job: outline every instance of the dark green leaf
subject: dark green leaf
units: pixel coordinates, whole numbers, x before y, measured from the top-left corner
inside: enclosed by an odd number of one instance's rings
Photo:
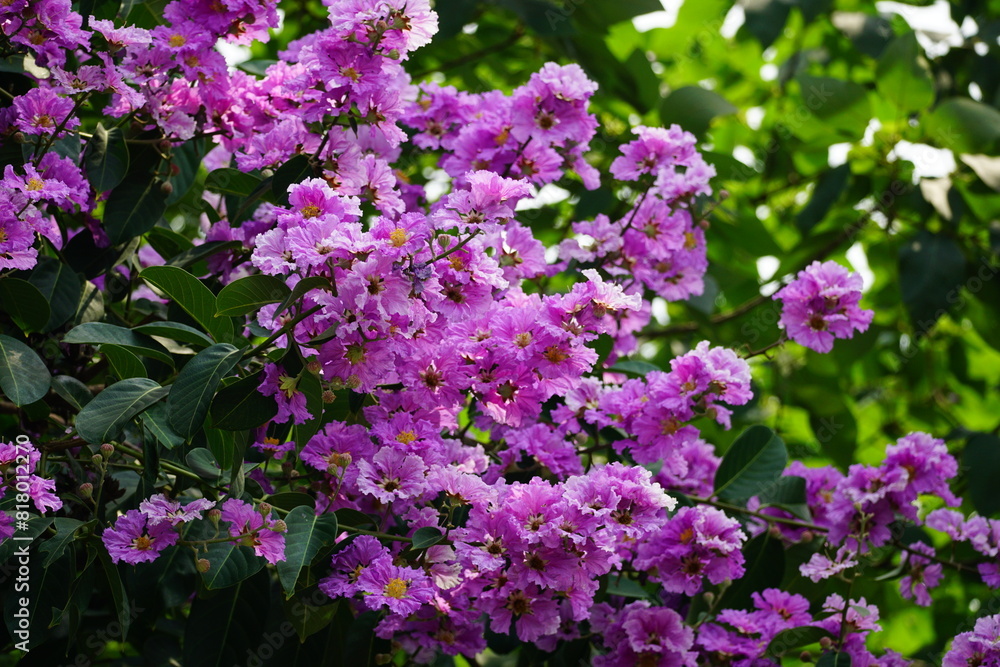
[[[313,169],[307,156],[299,154],[293,157],[276,170],[272,180],[272,190],[277,203],[284,206],[288,206],[288,189],[290,185],[298,183],[314,175]]]
[[[44,363],[33,350],[23,343],[6,335],[0,335],[0,389],[15,406],[24,406],[42,399],[47,393],[50,387],[51,377]]]
[[[972,436],[968,439],[963,456],[970,495],[974,507],[983,516],[993,516],[1000,511],[1000,496],[997,492],[996,482],[1000,477],[1000,437],[990,434],[980,433]]]
[[[792,651],[799,652],[804,648],[817,643],[825,637],[833,638],[832,634],[826,630],[813,626],[804,626],[795,628],[788,628],[778,633],[768,644],[766,652],[767,657],[777,658]]]
[[[267,574],[244,581],[249,575],[233,583],[233,587],[212,596],[199,597],[194,600],[185,626],[183,648],[183,664],[189,667],[217,667],[221,665],[256,665],[259,661],[256,657],[263,646],[273,651],[272,645],[266,642],[264,632],[270,600]],[[209,561],[214,557],[210,549]],[[248,661],[248,655],[256,661]],[[278,634],[283,643],[286,639]]]
[[[902,247],[899,254],[899,276],[903,302],[906,306],[913,324],[919,333],[926,333],[959,299],[959,288],[966,276],[965,257],[956,242],[945,236],[922,230],[909,242]]]
[[[626,360],[617,361],[610,371],[627,373],[643,377],[650,372],[662,370],[654,364],[640,360]]]
[[[213,341],[205,334],[187,325],[169,321],[151,323],[134,327],[132,331],[146,335],[171,339],[202,347],[212,345]]]
[[[762,48],[768,48],[783,33],[791,8],[791,3],[781,0],[754,0],[743,4],[745,19],[745,27],[760,43]]]
[[[173,431],[169,424],[167,410],[167,406],[163,403],[156,403],[141,413],[140,418],[144,426],[155,439],[168,449],[172,449],[183,445],[185,439]]]
[[[27,280],[39,289],[50,308],[50,317],[42,332],[49,332],[63,324],[75,314],[79,304],[82,288],[82,284],[78,275],[65,264],[53,258],[45,256],[39,256],[37,264]]]
[[[102,193],[113,189],[121,183],[128,172],[129,160],[128,148],[122,131],[118,128],[105,129],[99,122],[91,138],[87,142],[84,157],[84,164],[87,178],[96,192]]]
[[[242,546],[232,542],[209,544],[207,553],[203,557],[210,561],[210,569],[201,576],[207,589],[223,589],[234,585],[254,575],[264,567],[265,563],[264,558],[257,556],[251,547]]]
[[[752,593],[780,586],[784,572],[785,550],[780,540],[771,537],[767,531],[748,541],[743,550],[745,562],[745,574],[728,588],[722,596],[722,608],[745,609],[753,609]]]
[[[288,511],[292,510],[298,507],[305,506],[312,508],[315,506],[315,499],[311,496],[305,493],[295,492],[284,492],[268,496],[265,500],[274,507]]]
[[[126,638],[132,618],[128,595],[116,566],[112,561],[110,556],[105,547],[102,545],[97,548],[97,556],[101,563],[109,586],[116,613],[116,619],[121,629],[120,634],[122,638]]]
[[[63,338],[64,343],[103,345],[108,344],[120,346],[135,354],[152,358],[172,366],[174,362],[172,358],[165,348],[150,337],[116,325],[98,322],[92,322],[79,325],[70,330]]]
[[[818,77],[800,73],[796,78],[800,87],[801,102],[821,123],[800,123],[791,129],[798,135],[807,140],[824,137],[827,144],[834,143],[838,138],[846,140],[858,140],[862,138],[872,116],[866,90],[856,82],[824,77]]]
[[[139,358],[126,348],[111,344],[105,344],[101,346],[101,351],[107,359],[113,373],[119,380],[130,378],[147,377],[147,373],[145,367]]]
[[[229,430],[244,430],[258,427],[267,422],[277,414],[278,406],[273,397],[264,396],[258,389],[262,381],[261,371],[222,388],[214,398],[210,410],[213,427]]]
[[[112,191],[105,206],[104,217],[104,227],[112,244],[119,244],[149,231],[156,225],[166,208],[165,195],[162,188],[162,183],[157,177],[128,178]]]
[[[213,255],[242,247],[242,243],[238,241],[208,241],[180,252],[168,259],[165,263],[166,266],[173,266],[181,268],[186,268]]]
[[[330,282],[327,278],[320,276],[310,276],[299,281],[288,296],[278,307],[272,316],[276,318],[294,303],[298,303],[305,294],[315,289],[319,289],[330,290]]]
[[[776,481],[787,463],[787,453],[783,441],[770,429],[761,425],[754,425],[740,435],[725,454],[715,476],[715,494],[721,498],[732,500],[743,500],[760,493]]]
[[[0,279],[0,309],[6,312],[18,327],[26,333],[33,332],[41,332],[46,328],[51,316],[49,305],[39,288],[30,282],[17,278],[7,277]]]
[[[205,189],[214,192],[244,197],[249,196],[260,183],[261,179],[257,176],[252,175],[233,168],[220,168],[209,173],[205,182]]]
[[[816,663],[816,667],[851,667],[852,662],[851,657],[848,653],[839,653],[835,651],[829,651],[824,653]]]
[[[272,276],[264,275],[254,275],[239,279],[225,286],[217,296],[217,314],[225,316],[239,316],[259,310],[261,306],[273,303],[278,303],[289,297],[291,292],[285,282]]]
[[[190,450],[185,459],[186,462],[191,469],[202,478],[217,483],[222,471],[215,457],[209,449],[201,447]]]
[[[818,181],[808,204],[796,217],[796,224],[802,232],[807,233],[824,219],[834,204],[840,197],[847,185],[851,172],[848,164],[844,164],[824,173]]]
[[[40,553],[47,554],[42,563],[43,568],[51,566],[62,554],[70,543],[74,540],[75,532],[84,522],[73,518],[57,517],[52,521],[56,531],[55,535],[50,537],[43,542],[39,549]]]
[[[170,425],[176,433],[184,437],[192,436],[201,426],[208,412],[209,406],[221,380],[239,362],[241,351],[226,342],[211,346],[200,352],[183,367],[172,386],[167,402],[169,421]]]
[[[676,123],[686,130],[701,135],[708,129],[713,118],[734,113],[738,110],[729,102],[716,92],[697,86],[687,86],[672,90],[662,102],[660,110],[661,122],[665,125]]]
[[[425,549],[438,543],[445,538],[443,534],[437,527],[425,526],[416,530],[413,536],[412,548],[416,550]]]
[[[52,377],[51,383],[51,387],[55,393],[61,397],[78,411],[84,407],[93,397],[86,385],[79,380],[71,376],[63,375]]]
[[[106,388],[85,406],[76,419],[77,431],[83,439],[90,443],[99,444],[115,439],[125,425],[139,413],[165,396],[170,390],[147,378],[132,378],[117,382]]]
[[[278,562],[276,566],[281,583],[287,595],[293,594],[302,569],[309,566],[321,549],[333,545],[338,535],[338,524],[336,516],[331,513],[317,515],[312,507],[300,506],[291,510],[285,518],[288,529],[285,535],[286,551],[285,549],[286,560]]]
[[[216,317],[216,297],[207,287],[191,274],[181,268],[168,266],[153,266],[142,271],[139,277],[174,301],[211,335],[218,342],[227,342],[233,338],[233,321],[227,317]]]

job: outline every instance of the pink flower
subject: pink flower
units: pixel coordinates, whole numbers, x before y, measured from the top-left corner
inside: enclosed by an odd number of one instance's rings
[[[256,555],[264,557],[272,564],[285,559],[285,536],[279,532],[273,530],[273,522],[263,516],[251,505],[235,498],[229,498],[223,503],[221,519],[230,523],[229,532],[231,536],[241,538],[239,544],[253,548]]]
[[[154,561],[164,549],[176,543],[180,537],[169,522],[154,522],[145,514],[139,510],[129,510],[126,514],[119,517],[114,526],[105,530],[102,536],[103,541],[114,563],[122,561],[132,564]]]

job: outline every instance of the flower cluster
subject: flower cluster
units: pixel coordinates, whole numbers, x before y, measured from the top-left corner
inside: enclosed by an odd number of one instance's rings
[[[862,280],[859,274],[853,273],[833,261],[822,262],[816,261],[797,274],[795,280],[774,294],[772,298],[782,301],[782,312],[779,322],[791,339],[817,352],[826,353],[832,349],[834,339],[852,338],[855,331],[865,332],[874,317],[874,311],[861,309],[858,304],[861,297]]]
[[[117,519],[114,526],[105,530],[101,538],[113,561],[132,564],[155,561],[166,548],[179,543],[184,524],[201,519],[203,512],[207,512],[216,526],[220,516],[211,515],[215,503],[205,499],[198,499],[184,505],[161,494],[156,494],[142,501],[138,509],[129,510]],[[222,504],[221,519],[229,523],[228,532],[234,543],[253,548],[255,553],[273,563],[284,559],[284,524],[270,519],[247,503],[230,497]]]
[[[41,459],[41,452],[28,440],[22,436],[11,442],[0,442],[0,498],[14,501],[11,509],[17,508],[19,514],[27,512],[32,504],[39,513],[46,513],[60,509],[64,504],[57,494],[55,480],[43,478],[39,473],[38,466]],[[14,535],[14,517],[6,511],[0,511],[0,542]]]

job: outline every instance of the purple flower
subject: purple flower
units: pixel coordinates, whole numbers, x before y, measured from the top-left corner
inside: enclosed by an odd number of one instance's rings
[[[359,535],[344,549],[334,554],[331,562],[333,572],[319,581],[319,587],[325,594],[332,598],[345,597],[351,597],[359,590],[358,579],[363,572],[374,563],[383,561],[392,564],[392,555],[374,536]]]
[[[1000,615],[995,615],[978,619],[973,630],[956,636],[950,649],[943,658],[942,667],[986,667],[1000,664]]]
[[[119,517],[113,528],[106,529],[101,537],[114,563],[121,561],[132,564],[154,561],[164,549],[176,543],[180,537],[169,522],[154,523],[141,510],[129,510],[126,514]]]
[[[932,601],[929,590],[938,585],[943,577],[942,565],[921,556],[916,552],[929,556],[935,555],[935,550],[930,546],[922,542],[915,542],[909,545],[910,550],[904,554],[905,564],[908,570],[908,574],[900,580],[900,594],[907,599],[914,599],[919,606],[930,606]]]
[[[816,261],[798,273],[795,280],[774,294],[773,298],[782,301],[782,312],[779,323],[787,332],[791,339],[817,352],[825,353],[831,350],[835,338],[851,338],[855,331],[865,332],[874,317],[874,311],[861,309],[858,305],[861,298],[862,279],[858,274],[852,273],[832,260],[824,263]]]
[[[264,557],[272,564],[285,559],[285,538],[283,534],[274,530],[272,522],[264,517],[249,504],[234,498],[228,498],[222,506],[222,521],[232,522],[228,530],[232,537],[241,537],[239,544],[253,548],[256,555]]]
[[[388,447],[380,449],[370,460],[364,459],[358,462],[359,475],[358,480],[358,487],[361,492],[373,496],[383,503],[390,503],[396,500],[413,498],[422,494],[426,487],[425,476],[426,466],[419,456],[407,454]]]
[[[30,90],[12,102],[17,113],[15,124],[18,129],[27,134],[38,135],[54,134],[58,128],[61,137],[80,124],[80,119],[71,115],[74,109],[74,102],[70,99],[59,95],[49,88],[39,87]]]
[[[363,594],[365,605],[370,609],[377,610],[387,605],[392,613],[406,616],[415,612],[434,597],[435,590],[429,577],[421,570],[393,565],[390,559],[376,559],[370,566],[363,569],[357,581],[358,590]]]
[[[178,501],[169,499],[164,494],[156,494],[140,502],[139,510],[147,516],[151,524],[158,524],[164,521],[175,527],[183,523],[201,518],[201,513],[212,508],[215,503],[206,499],[198,499],[184,506]]]

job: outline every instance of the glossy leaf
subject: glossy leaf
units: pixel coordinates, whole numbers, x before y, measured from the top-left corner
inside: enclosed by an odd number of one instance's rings
[[[43,256],[38,258],[38,263],[27,280],[38,289],[49,306],[50,314],[49,319],[41,331],[44,333],[49,332],[62,325],[76,313],[79,303],[83,286],[79,276],[67,265],[53,258]]]
[[[742,433],[725,453],[715,476],[715,494],[723,499],[740,500],[759,494],[776,481],[787,463],[787,453],[783,441],[770,429],[761,425],[754,425]]]
[[[287,596],[293,593],[302,569],[309,566],[320,550],[333,545],[339,535],[337,517],[331,513],[317,515],[311,506],[299,506],[291,510],[284,519],[288,529],[285,535],[285,561],[279,561],[276,567],[281,584]]]
[[[116,439],[125,425],[139,413],[167,395],[169,389],[152,380],[145,378],[132,378],[117,382],[107,387],[85,406],[76,418],[76,428],[81,437],[89,443],[99,444]]]
[[[119,244],[149,231],[156,225],[166,208],[165,194],[160,180],[154,177],[136,177],[125,180],[113,190],[105,205],[104,218],[104,228],[112,244]]]
[[[79,325],[68,332],[63,338],[63,343],[88,344],[100,345],[107,344],[117,345],[137,355],[149,357],[173,366],[173,359],[164,347],[150,337],[119,326],[100,322],[92,322]]]
[[[264,275],[253,275],[233,281],[224,287],[217,296],[216,302],[218,315],[227,316],[239,316],[258,311],[261,306],[273,303],[280,303],[291,294],[291,289],[281,280],[272,276]]]
[[[33,350],[22,342],[5,335],[0,335],[0,390],[15,406],[25,406],[41,399],[46,395],[50,387],[51,377],[45,364]]]
[[[0,278],[0,309],[6,312],[18,327],[26,333],[43,331],[47,326],[51,315],[48,303],[39,288],[26,280],[10,277]]]
[[[216,317],[216,297],[207,287],[191,274],[181,268],[166,266],[154,266],[144,270],[139,274],[142,279],[174,301],[209,333],[216,342],[227,342],[233,338],[233,322],[227,317]]]
[[[99,122],[91,138],[87,142],[84,154],[84,164],[87,178],[96,192],[100,193],[112,190],[122,182],[128,172],[129,162],[129,152],[122,130],[116,127],[107,129]]]
[[[189,437],[200,428],[208,412],[210,403],[222,379],[239,361],[241,354],[240,350],[227,343],[220,343],[207,348],[190,360],[181,370],[171,388],[167,403],[169,423],[175,432],[184,437]]]
[[[266,397],[259,390],[263,375],[261,371],[224,387],[218,391],[210,408],[212,427],[230,430],[242,430],[254,428],[266,423],[276,415],[278,410],[277,403],[273,397]]]

